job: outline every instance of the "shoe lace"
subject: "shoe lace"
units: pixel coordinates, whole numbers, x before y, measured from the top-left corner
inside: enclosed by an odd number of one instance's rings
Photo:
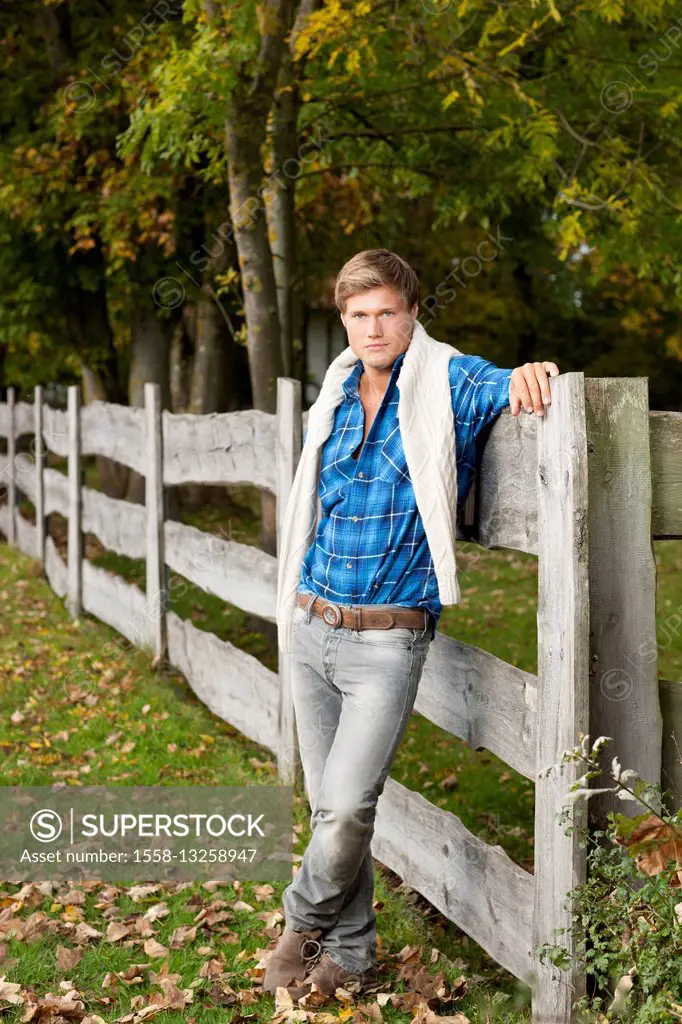
[[[322,950],[321,944],[318,940],[310,938],[306,938],[301,945],[300,952],[301,958],[311,967],[320,957]],[[305,948],[309,944],[317,948],[310,954],[306,955]]]

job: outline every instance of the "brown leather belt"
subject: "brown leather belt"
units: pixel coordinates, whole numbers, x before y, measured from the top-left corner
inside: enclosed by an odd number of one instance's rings
[[[333,627],[341,626],[355,630],[370,629],[389,629],[395,627],[406,627],[420,629],[427,629],[432,618],[426,608],[409,608],[391,605],[338,605],[316,596],[311,607],[312,614],[322,618],[327,624]],[[296,592],[296,604],[306,609],[312,595]]]

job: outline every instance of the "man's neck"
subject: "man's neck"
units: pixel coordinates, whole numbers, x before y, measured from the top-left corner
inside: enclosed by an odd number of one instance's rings
[[[383,396],[390,381],[392,367],[387,371],[368,370],[366,367],[360,377],[359,386],[362,397],[377,397],[379,393]]]

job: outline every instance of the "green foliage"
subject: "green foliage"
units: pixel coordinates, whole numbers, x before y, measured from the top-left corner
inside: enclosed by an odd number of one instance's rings
[[[682,998],[682,908],[680,878],[682,859],[682,810],[671,816],[656,810],[662,795],[660,786],[649,784],[632,769],[623,769],[616,756],[606,774],[616,785],[590,787],[590,780],[604,778],[599,754],[612,738],[601,735],[588,749],[589,736],[581,736],[580,744],[564,754],[561,763],[582,763],[587,771],[570,787],[571,799],[588,799],[597,793],[614,793],[618,799],[634,799],[644,810],[638,817],[609,812],[606,830],[591,831],[571,824],[567,832],[577,831],[582,846],[587,845],[587,879],[568,893],[574,925],[575,958],[592,982],[587,995],[576,1002],[574,1008],[584,1014],[586,1021],[618,1019],[632,1024],[666,1024],[679,1012]],[[540,949],[548,961],[565,968],[571,964],[572,954],[560,942],[544,944]]]
[[[623,983],[620,989],[628,994],[622,1001],[627,1010],[617,1014],[618,1019],[636,1024],[667,1024],[671,1020],[672,1004],[682,998],[682,957],[679,952],[682,939],[682,922],[674,909],[680,902],[680,890],[671,887],[677,877],[674,863],[658,875],[643,878],[630,854],[617,844],[618,826],[611,814],[608,831],[593,833],[588,859],[588,882],[571,890],[569,897],[573,899],[574,919],[583,938],[578,945],[577,956],[601,994],[585,997],[575,1005],[577,1009],[605,1013],[613,1003],[620,980],[629,977],[632,981],[631,990]],[[569,953],[563,946],[552,950],[553,960]],[[682,827],[682,814],[672,821]]]
[[[514,236],[514,244],[447,308],[434,326],[510,365],[531,339],[559,350],[542,354],[579,368],[608,366],[607,373],[644,372],[667,404],[673,400],[682,345],[676,325],[681,302],[682,190],[676,116],[682,102],[676,58],[653,60],[680,15],[673,0],[637,3],[556,0],[490,7],[486,0],[407,0],[399,4],[372,4],[365,0],[325,0],[296,37],[293,54],[301,103],[295,144],[321,138],[286,184],[295,193],[298,258],[292,273],[310,303],[350,254],[371,245],[393,247],[413,260],[429,293],[451,271],[451,260],[499,225]],[[29,0],[0,8],[0,62],[3,68],[3,103],[0,108],[0,238],[0,319],[3,339],[40,338],[44,350],[64,345],[69,312],[81,305],[82,294],[106,288],[117,347],[127,345],[136,292],[149,297],[152,284],[199,247],[226,218],[229,205],[225,131],[238,92],[254,80],[266,10],[254,0],[215,0],[210,24],[202,0],[187,0],[173,17],[158,19],[138,0],[113,0],[104,8],[64,1]],[[627,310],[619,309],[616,282],[624,281]]]

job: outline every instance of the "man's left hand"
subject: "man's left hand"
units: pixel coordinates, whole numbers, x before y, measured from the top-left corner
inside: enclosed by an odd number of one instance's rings
[[[553,377],[559,375],[559,370],[555,362],[546,361],[542,362],[527,362],[522,366],[515,368],[512,372],[510,381],[509,396],[511,415],[516,417],[523,407],[527,413],[534,412],[540,416],[544,416],[544,406],[551,404],[551,397],[548,379],[548,374]]]

